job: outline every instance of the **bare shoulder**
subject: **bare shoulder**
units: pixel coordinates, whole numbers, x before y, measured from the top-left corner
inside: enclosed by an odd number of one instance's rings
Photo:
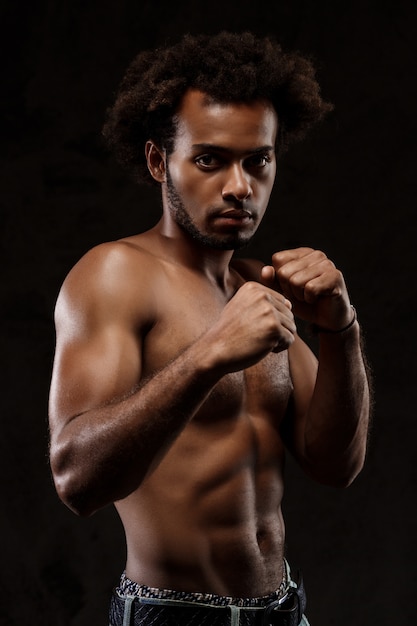
[[[80,314],[94,316],[96,320],[102,315],[112,316],[123,315],[132,316],[142,311],[142,315],[151,314],[152,282],[161,270],[158,266],[157,260],[147,251],[124,241],[116,241],[101,244],[91,249],[78,261],[65,278],[58,297],[56,307],[56,317],[57,323],[68,318],[68,314],[76,317]]]
[[[67,278],[71,281],[79,279],[82,275],[83,279],[104,277],[112,278],[116,275],[118,278],[127,273],[127,278],[133,270],[133,272],[143,269],[147,271],[154,258],[148,251],[138,245],[134,245],[128,241],[122,240],[99,244],[85,253],[75,265],[69,273]]]

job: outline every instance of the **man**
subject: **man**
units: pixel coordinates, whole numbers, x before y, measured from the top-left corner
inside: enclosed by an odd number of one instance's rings
[[[127,542],[127,564],[111,603],[110,626],[133,624],[307,624],[303,587],[292,580],[284,552],[285,535],[281,509],[285,448],[291,452],[308,475],[323,484],[347,487],[364,465],[368,425],[369,393],[357,319],[341,273],[322,252],[307,248],[276,252],[269,265],[249,260],[233,260],[233,252],[250,242],[264,214],[275,179],[277,156],[332,107],[322,100],[311,63],[297,54],[284,53],[276,42],[248,34],[221,33],[216,36],[185,36],[177,45],[139,54],[129,67],[103,131],[121,161],[141,180],[149,180],[161,187],[163,211],[160,221],[149,231],[94,248],[83,257],[66,278],[56,306],[57,344],[50,399],[51,465],[59,497],[77,514],[86,515],[114,502],[123,523]],[[294,315],[315,326],[320,342],[319,361],[297,334]]]

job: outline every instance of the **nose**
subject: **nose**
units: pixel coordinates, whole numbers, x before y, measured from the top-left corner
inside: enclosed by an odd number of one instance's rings
[[[241,164],[234,163],[229,169],[227,179],[223,187],[222,194],[223,199],[235,199],[242,201],[251,196],[252,192],[249,176],[245,171]]]

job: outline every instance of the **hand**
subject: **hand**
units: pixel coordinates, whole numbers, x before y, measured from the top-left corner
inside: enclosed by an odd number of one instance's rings
[[[299,318],[327,329],[337,331],[349,324],[352,319],[352,311],[343,275],[327,257],[323,252],[304,247],[280,252],[273,254],[271,266],[265,266],[262,270],[262,279],[264,284],[271,288],[275,288],[292,302],[294,314]]]
[[[218,320],[204,336],[205,340],[209,339],[211,347],[215,350],[217,366],[224,367],[228,372],[241,370],[254,364],[270,352],[278,352],[286,349],[293,343],[296,327],[291,309],[291,303],[281,294],[259,283],[250,281],[242,285],[223,310]]]

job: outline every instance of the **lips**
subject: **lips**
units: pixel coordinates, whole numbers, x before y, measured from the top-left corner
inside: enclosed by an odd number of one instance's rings
[[[252,214],[250,211],[242,209],[228,209],[218,213],[216,216],[218,218],[228,219],[240,221],[252,218]]]

